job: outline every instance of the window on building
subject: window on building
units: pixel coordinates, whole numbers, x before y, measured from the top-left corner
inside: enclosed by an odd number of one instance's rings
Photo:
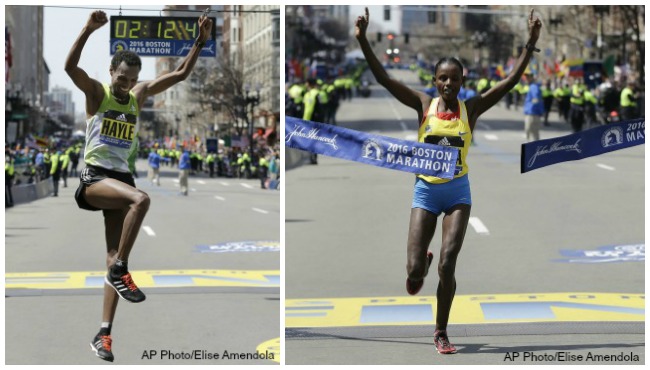
[[[391,17],[391,11],[390,6],[384,6],[384,21],[390,21]]]
[[[431,24],[435,24],[437,21],[437,12],[435,11],[428,11],[428,23]]]

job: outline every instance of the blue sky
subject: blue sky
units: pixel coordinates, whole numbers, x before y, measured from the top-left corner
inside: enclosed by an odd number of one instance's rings
[[[82,5],[71,5],[67,8],[62,8],[45,5],[44,10],[44,57],[50,70],[50,88],[61,86],[73,91],[73,99],[75,103],[75,111],[84,112],[84,95],[72,82],[64,70],[65,59],[73,43],[88,19],[91,12],[98,9],[104,10],[108,16],[119,15],[119,10],[108,10],[120,8],[115,5],[102,6],[97,4],[96,8],[83,9],[75,8]],[[91,78],[94,78],[101,82],[109,82],[109,67],[111,58],[109,50],[109,32],[110,24],[107,24],[93,33],[84,48],[79,66],[85,70]],[[140,76],[140,80],[152,80],[155,76],[155,57],[143,57],[143,68]],[[123,6],[122,15],[142,15],[155,16],[159,13],[152,11],[136,11],[128,10]],[[136,5],[127,8],[136,9],[142,9],[161,10],[164,5],[146,6]]]

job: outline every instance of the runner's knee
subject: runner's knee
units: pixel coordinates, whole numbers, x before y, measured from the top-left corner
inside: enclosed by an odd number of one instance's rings
[[[425,261],[421,261],[420,259],[416,258],[409,258],[407,262],[407,270],[408,278],[415,281],[422,280],[425,276],[425,272],[426,268]]]
[[[140,211],[145,212],[149,209],[150,204],[150,200],[149,195],[141,191],[138,191],[138,193],[135,197],[133,202],[133,206]]]
[[[438,264],[438,272],[440,279],[452,279],[455,274],[455,269],[457,257],[457,253],[449,252],[442,252],[441,255],[440,260]]]

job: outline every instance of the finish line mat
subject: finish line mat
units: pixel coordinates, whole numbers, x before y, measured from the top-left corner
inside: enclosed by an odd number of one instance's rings
[[[281,273],[277,270],[169,270],[153,270],[151,271],[130,271],[133,279],[139,287],[144,288],[206,287],[279,287]],[[95,271],[93,272],[49,272],[27,273],[5,273],[5,289],[80,289],[103,288],[106,271]]]
[[[450,317],[450,324],[476,324],[530,322],[636,322],[645,320],[645,301],[642,294],[594,293],[533,293],[527,294],[471,295],[457,295],[454,300]],[[436,297],[417,297],[342,298],[330,299],[294,299],[286,300],[285,313],[286,328],[301,328],[401,326],[435,325]]]

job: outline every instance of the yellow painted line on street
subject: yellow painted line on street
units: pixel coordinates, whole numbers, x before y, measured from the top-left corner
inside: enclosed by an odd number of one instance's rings
[[[267,359],[275,362],[280,363],[280,351],[281,349],[280,338],[274,338],[276,339],[269,340],[259,345],[256,350],[260,355],[264,355]]]
[[[279,270],[200,270],[169,270],[131,271],[132,278],[140,288],[198,287],[279,287],[280,275]],[[43,272],[5,273],[5,289],[84,289],[101,288],[104,284],[105,271],[84,271],[80,272]]]
[[[454,300],[450,316],[450,322],[456,324],[478,324],[524,322],[625,321],[645,321],[645,298],[643,294],[594,293],[544,293],[477,295],[457,295]],[[285,302],[285,323],[287,328],[411,325],[435,325],[436,297],[416,297],[337,298],[291,299]]]

